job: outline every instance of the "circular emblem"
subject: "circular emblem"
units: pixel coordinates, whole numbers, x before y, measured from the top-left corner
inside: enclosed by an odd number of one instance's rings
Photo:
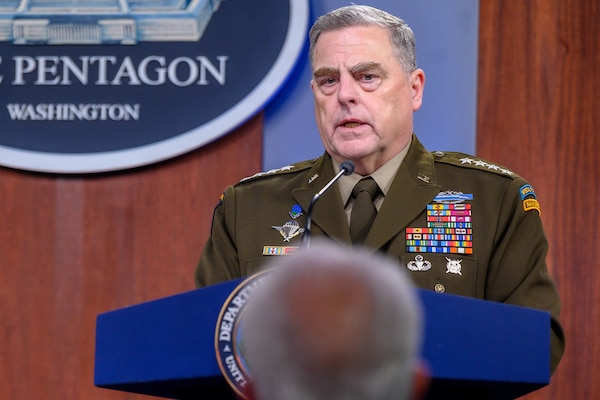
[[[220,0],[133,2],[129,0],[97,2],[74,0],[71,8],[58,1],[44,1],[44,7],[34,7],[28,0],[16,0],[6,4],[0,33],[0,165],[19,169],[56,173],[91,173],[125,169],[149,164],[177,156],[202,146],[232,131],[259,111],[281,86],[292,70],[306,41],[309,15],[308,0],[263,0],[259,2]]]
[[[261,284],[268,276],[268,271],[264,271],[249,277],[240,283],[232,292],[223,305],[219,316],[217,322],[215,333],[215,349],[220,370],[230,386],[235,392],[239,396],[246,399],[243,389],[247,384],[250,375],[248,371],[248,362],[244,355],[242,322],[244,315],[244,306],[257,286]]]

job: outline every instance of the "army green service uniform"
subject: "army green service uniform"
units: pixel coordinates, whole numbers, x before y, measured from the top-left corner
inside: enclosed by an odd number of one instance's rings
[[[548,272],[545,261],[548,246],[541,222],[539,204],[531,187],[524,179],[501,167],[465,154],[426,151],[414,135],[409,150],[396,175],[366,239],[365,246],[381,251],[401,261],[418,287],[448,293],[545,310],[552,314],[552,371],[562,356],[565,342],[563,332],[558,320],[561,305],[555,285]],[[256,175],[227,188],[215,210],[211,235],[204,249],[196,271],[196,285],[200,287],[246,276],[255,272],[269,258],[293,253],[302,243],[303,230],[306,225],[306,211],[313,196],[336,175],[330,155],[325,156]],[[311,238],[325,236],[344,243],[351,243],[348,222],[339,192],[334,186],[319,199],[313,210]]]

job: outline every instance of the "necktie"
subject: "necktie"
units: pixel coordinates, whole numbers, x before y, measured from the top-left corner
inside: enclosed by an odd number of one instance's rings
[[[372,177],[367,177],[360,180],[353,189],[352,194],[354,201],[352,207],[350,222],[350,232],[353,243],[363,243],[368,233],[377,213],[376,207],[373,202],[379,191],[379,187]]]

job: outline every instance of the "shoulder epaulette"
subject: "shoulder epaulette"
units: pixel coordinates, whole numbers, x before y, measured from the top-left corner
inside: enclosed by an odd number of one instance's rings
[[[517,177],[517,174],[499,165],[491,163],[489,161],[463,153],[455,152],[432,151],[436,163],[437,162],[441,162],[458,166],[463,167],[476,169],[510,177]]]
[[[239,183],[244,183],[267,177],[275,176],[285,174],[294,173],[311,168],[318,159],[313,159],[299,162],[278,168],[262,172],[257,173],[251,176],[241,179]]]

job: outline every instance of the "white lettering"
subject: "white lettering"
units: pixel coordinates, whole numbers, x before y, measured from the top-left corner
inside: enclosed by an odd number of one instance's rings
[[[247,385],[246,384],[246,380],[235,361],[235,356],[231,355],[225,358],[225,360],[227,366],[232,378],[243,386]]]
[[[231,332],[233,327],[233,323],[225,321],[222,321],[221,324],[219,334],[219,341],[225,341],[230,342],[231,340]]]
[[[23,79],[24,74],[33,73],[31,72],[35,71],[36,63],[34,58],[26,56],[14,56],[13,59],[15,63],[15,78],[12,83],[15,85],[23,85],[27,82]]]
[[[122,121],[139,120],[141,108],[139,104],[39,104],[35,105],[31,104],[7,104],[7,109],[11,120],[52,121]]]
[[[208,70],[213,77],[222,85],[224,85],[226,80],[225,71],[226,71],[225,64],[228,58],[229,57],[223,56],[216,56],[219,61],[219,71],[205,56],[195,57],[200,63],[201,68],[200,79],[198,84],[203,85],[208,85],[209,83],[206,77],[206,70]]]
[[[89,57],[85,56],[80,57],[81,62],[81,66],[80,66],[73,62],[71,58],[62,56],[64,57],[60,57],[63,64],[63,71],[62,76],[61,85],[68,85],[73,84],[69,78],[69,72],[73,73],[79,81],[82,84],[86,85],[88,81]]]
[[[119,60],[114,56],[94,56],[84,55],[75,59],[65,56],[13,56],[15,76],[12,85],[25,85],[31,82],[35,85],[72,85],[76,83],[87,85],[91,82],[99,86],[119,86],[124,85],[137,86],[142,85],[157,86],[169,83],[181,87],[185,87],[193,85],[205,86],[215,82],[221,85],[226,85],[226,65],[228,60],[228,56],[218,56],[212,62],[207,56],[187,57],[179,57],[169,60],[162,56],[153,55],[143,58],[137,65],[128,55]]]
[[[112,85],[121,85],[121,78],[129,78],[130,85],[142,85],[138,78],[136,71],[131,58],[127,56],[123,61],[118,70],[115,77],[111,82]]]
[[[36,56],[38,67],[38,77],[35,83],[37,85],[55,85],[59,82],[60,78],[56,76],[57,71],[58,67],[59,58],[55,56]],[[54,79],[49,80],[48,74],[50,77],[54,77]]]
[[[93,56],[90,60],[92,64],[97,63],[98,65],[98,78],[95,83],[98,85],[108,85],[109,83],[107,77],[107,63],[110,62],[110,64],[115,65],[117,61],[116,57],[112,56]]]
[[[138,74],[140,79],[144,84],[152,86],[165,84],[166,78],[166,71],[165,66],[166,62],[164,57],[155,56],[151,56],[143,59],[140,63],[138,69]],[[157,63],[159,66],[152,71],[156,73],[156,79],[152,79],[149,77],[148,70],[150,63]]]
[[[168,71],[168,76],[171,82],[178,86],[185,87],[183,86],[188,86],[193,83],[198,75],[198,68],[192,59],[185,57],[178,57],[169,64]],[[187,64],[189,70],[188,75],[186,80],[180,80],[177,71],[180,63]]]

